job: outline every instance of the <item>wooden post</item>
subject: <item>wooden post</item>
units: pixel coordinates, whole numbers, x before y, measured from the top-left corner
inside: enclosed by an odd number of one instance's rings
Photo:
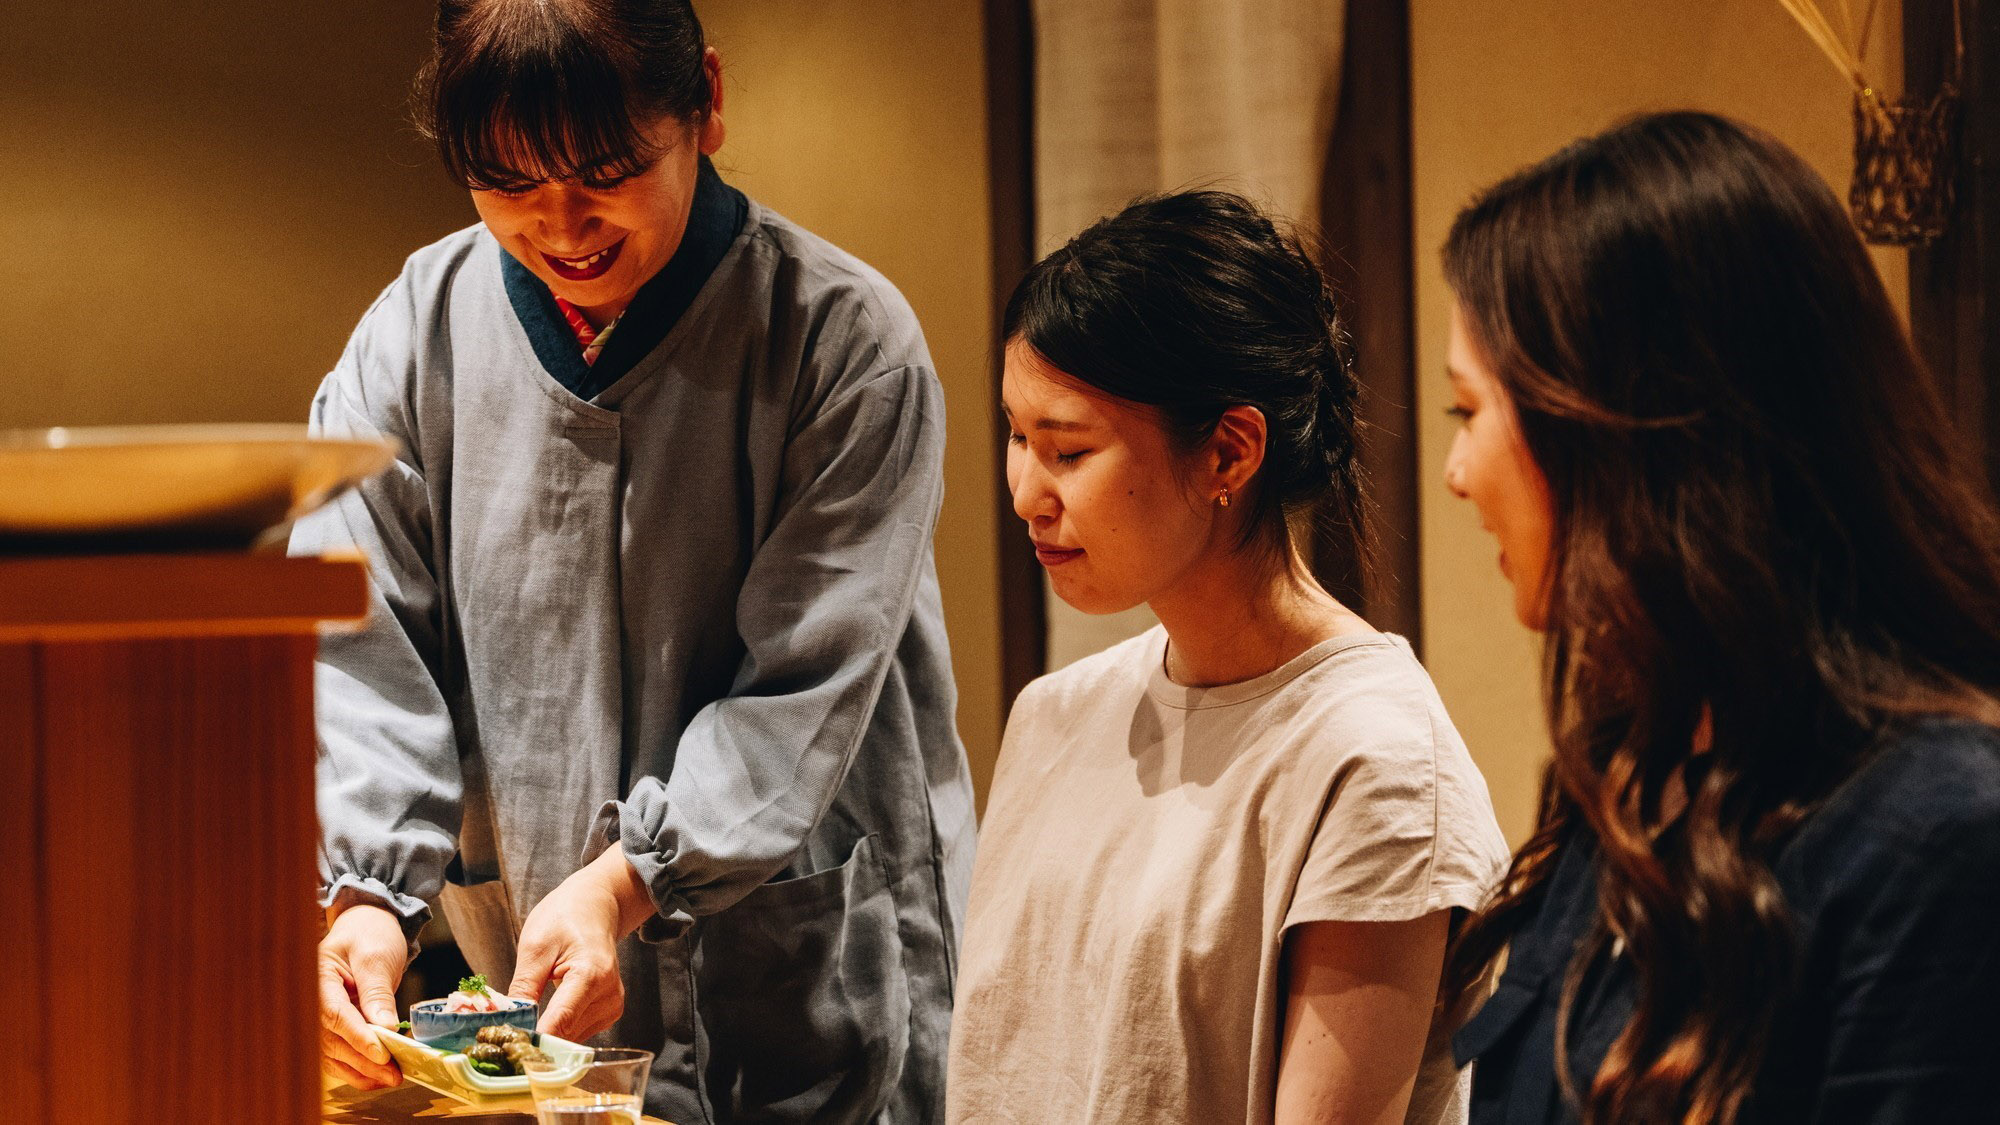
[[[1408,0],[1349,0],[1338,107],[1323,180],[1321,221],[1329,257],[1324,263],[1337,288],[1356,348],[1358,373],[1364,388],[1360,458],[1374,498],[1374,553],[1367,559],[1358,556],[1342,529],[1318,537],[1314,553],[1315,568],[1326,587],[1379,628],[1404,635],[1421,655],[1419,499],[1412,173],[1410,145],[1411,77]]]
[[[0,559],[0,882],[15,899],[0,915],[0,1003],[14,1029],[0,1067],[8,1120],[61,1124],[320,1121],[314,954],[320,926],[312,895],[316,839],[312,667],[320,621],[359,621],[366,609],[362,562],[244,555]]]
[[[1990,482],[2000,483],[2000,248],[2000,1],[1958,0],[1964,51],[1961,85],[1963,124],[1954,210],[1943,237],[1931,245],[1911,249],[1909,267],[1912,334],[1946,401],[1986,468]],[[1953,0],[1905,0],[1903,8],[1905,89],[1919,96],[1929,96],[1954,70]]]
[[[997,341],[1005,306],[1016,285],[1034,262],[1033,31],[1029,0],[985,0],[987,113],[992,235],[993,325]],[[995,497],[1002,648],[1002,720],[1021,690],[1046,670],[1047,617],[1044,572],[1014,510],[1005,475],[1006,444],[1002,433],[992,435],[999,471]],[[992,379],[994,398],[1000,396],[1001,358],[995,350]]]

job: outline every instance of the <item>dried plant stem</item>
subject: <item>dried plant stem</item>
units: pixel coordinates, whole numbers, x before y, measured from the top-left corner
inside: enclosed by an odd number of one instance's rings
[[[1869,88],[1859,60],[1837,33],[1815,0],[1779,0],[1780,5],[1788,12],[1829,59],[1850,80],[1857,90],[1864,90]]]
[[[1857,65],[1865,65],[1869,40],[1875,21],[1879,0],[1869,0],[1858,35],[1857,45],[1854,54]]]

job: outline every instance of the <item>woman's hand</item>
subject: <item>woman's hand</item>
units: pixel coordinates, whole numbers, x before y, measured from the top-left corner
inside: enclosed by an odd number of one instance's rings
[[[373,905],[354,905],[336,915],[318,946],[318,970],[322,1067],[331,1077],[361,1090],[398,1085],[402,1075],[369,1025],[392,1027],[396,1025],[395,990],[408,963],[408,944],[399,919],[390,911]]]
[[[513,980],[506,992],[512,996],[537,999],[552,981],[557,987],[538,1024],[539,1031],[574,1041],[583,1041],[608,1029],[623,1012],[624,988],[618,973],[616,941],[639,927],[654,911],[650,895],[618,847],[613,847],[563,882],[533,909],[522,929]]]

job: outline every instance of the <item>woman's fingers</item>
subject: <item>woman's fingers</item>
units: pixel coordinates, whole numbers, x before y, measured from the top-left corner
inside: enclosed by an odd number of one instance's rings
[[[408,943],[398,922],[383,911],[380,918],[369,918],[366,925],[354,928],[339,953],[344,954],[348,974],[363,1018],[377,1026],[392,1027],[397,1023],[395,990],[408,963]]]
[[[615,963],[600,962],[593,959],[563,968],[556,990],[544,1012],[540,1029],[561,1038],[580,1042],[608,1029],[623,1012],[623,984],[616,972]]]
[[[521,944],[517,952],[513,978],[506,990],[506,995],[538,1002],[547,986],[555,962],[554,951],[547,942],[535,939],[529,932],[524,931]],[[531,918],[527,930],[533,930],[535,919]]]
[[[521,931],[514,978],[507,991],[514,996],[537,1000],[553,981],[555,986],[539,1022],[540,1030],[571,1040],[586,1039],[610,1027],[623,1012],[624,986],[618,975],[617,943],[622,933],[619,895],[603,885],[605,870],[629,878],[631,870],[620,853],[607,852],[609,858],[596,861],[570,876],[531,911]]]
[[[323,1069],[331,1076],[357,1089],[368,1090],[397,1085],[401,1082],[401,1072],[392,1065],[386,1066],[372,1062],[363,1056],[344,1040],[328,1032],[322,1032],[320,1043]]]
[[[399,1084],[402,1077],[377,1038],[359,1018],[359,1014],[342,996],[342,1005],[346,1010],[344,1019],[322,1007],[321,1058],[330,1072],[360,1089],[369,1089]],[[358,1045],[347,1036],[357,1033],[364,1041]]]
[[[359,1089],[370,1089],[401,1084],[400,1070],[392,1064],[378,1063],[368,1058],[347,1041],[329,1032],[322,1032],[320,1044],[323,1066],[331,1073]]]
[[[322,1056],[330,1073],[363,1089],[400,1084],[401,1074],[369,1023],[392,1027],[395,1021],[394,988],[407,959],[407,945],[395,916],[371,907],[356,907],[337,918],[318,949],[318,978]]]
[[[578,1017],[586,1001],[584,990],[584,974],[579,971],[564,975],[559,981],[555,991],[540,1020],[540,1030],[558,1037],[578,1041],[588,1038],[585,1025]]]
[[[359,1013],[367,1022],[376,1026],[393,1028],[396,1024],[395,982],[385,973],[369,973],[357,965],[355,971]],[[371,1044],[380,1049],[379,1039],[363,1028]]]
[[[371,1062],[379,1065],[388,1063],[389,1057],[350,997],[348,977],[335,962],[323,959],[319,967],[320,1011],[322,1028],[334,1038],[343,1042]]]
[[[323,1072],[334,1084],[345,1086],[364,1091],[375,1088],[369,1079],[350,1066],[327,1055],[323,1045],[321,1062]]]
[[[608,975],[609,986],[597,989],[594,994],[596,1001],[588,1013],[579,1017],[579,1032],[585,1039],[592,1038],[610,1029],[622,1015],[624,1005],[623,986],[614,969]]]

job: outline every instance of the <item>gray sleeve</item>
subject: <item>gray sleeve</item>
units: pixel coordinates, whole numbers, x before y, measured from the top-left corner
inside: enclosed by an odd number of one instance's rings
[[[427,900],[436,897],[457,844],[462,782],[453,728],[439,684],[441,606],[432,564],[432,513],[407,406],[415,353],[407,300],[399,302],[400,282],[385,293],[358,327],[339,364],[324,380],[312,407],[311,428],[315,434],[385,436],[400,440],[404,449],[388,470],[300,520],[293,530],[289,551],[304,555],[359,548],[370,566],[370,605],[364,630],[323,635],[315,672],[321,905],[328,908],[366,900],[395,911],[412,940],[430,916]]]
[[[641,933],[651,940],[671,937],[697,917],[728,907],[787,864],[828,807],[857,753],[926,569],[942,491],[943,419],[941,389],[928,366],[905,366],[878,374],[841,392],[795,433],[787,448],[776,520],[751,561],[738,601],[737,628],[747,650],[729,695],[699,711],[681,736],[670,778],[641,778],[624,802],[607,803],[600,822],[650,888],[659,915]]]

